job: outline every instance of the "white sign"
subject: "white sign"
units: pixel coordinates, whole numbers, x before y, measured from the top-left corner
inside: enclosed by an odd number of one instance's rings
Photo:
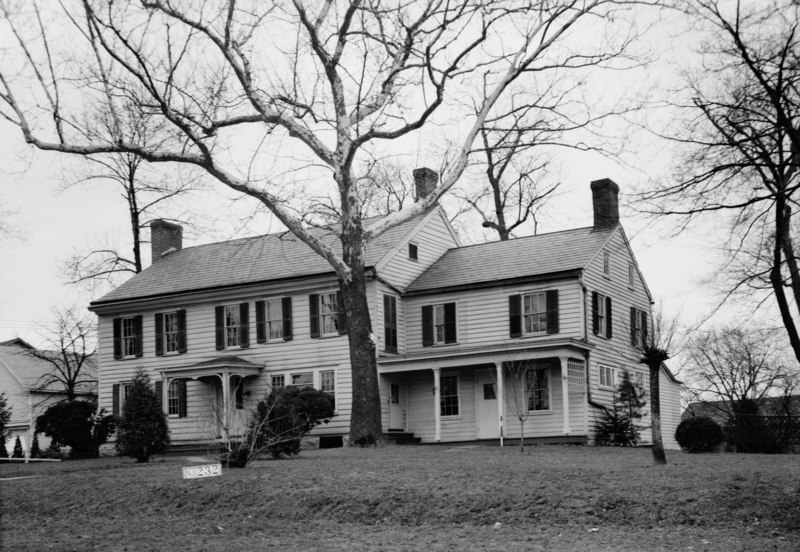
[[[216,476],[221,476],[222,472],[222,466],[219,462],[218,464],[201,465],[195,466],[183,467],[183,479],[189,479]]]

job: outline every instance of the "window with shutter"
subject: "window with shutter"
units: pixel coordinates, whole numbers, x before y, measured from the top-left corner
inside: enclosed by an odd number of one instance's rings
[[[143,353],[142,339],[143,327],[142,316],[139,315],[131,317],[116,318],[113,322],[114,340],[114,359],[123,359],[141,357]]]
[[[324,337],[329,336],[342,335],[346,333],[346,321],[340,292],[330,292],[319,294],[313,294],[309,296],[310,306],[311,332],[311,337]]]
[[[602,294],[597,292],[592,292],[593,333],[596,335],[609,338],[613,337],[612,306],[611,298]]]
[[[559,333],[559,309],[558,290],[547,290],[545,291],[520,295],[513,295],[509,297],[509,333],[511,337],[516,337],[543,334]]]
[[[457,343],[457,321],[456,302],[431,305],[422,306],[423,338],[423,346],[426,346]]]

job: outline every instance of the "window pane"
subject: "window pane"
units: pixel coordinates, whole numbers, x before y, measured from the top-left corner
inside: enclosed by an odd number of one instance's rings
[[[459,414],[458,380],[457,376],[444,376],[446,377],[441,377],[440,382],[441,391],[440,395],[441,411],[441,416],[454,416]]]
[[[267,318],[267,324],[268,340],[275,340],[283,338],[283,316],[282,301],[278,300],[274,300],[266,302]]]
[[[548,368],[535,368],[528,370],[526,374],[528,390],[528,409],[533,411],[538,410],[549,410]]]
[[[484,400],[496,400],[496,389],[494,383],[487,383],[483,385],[483,390]]]
[[[285,376],[283,375],[273,375],[271,378],[271,386],[273,389],[278,388],[284,387],[285,383]]]
[[[337,314],[338,306],[336,293],[320,294],[320,306],[322,333],[325,335],[336,334],[338,333]]]
[[[136,352],[135,348],[136,344],[135,318],[124,318],[122,321],[122,333],[123,355],[126,356],[135,356]]]
[[[335,409],[335,375],[334,371],[320,371],[320,391],[324,392],[329,395],[330,398]]]
[[[226,342],[226,346],[230,347],[233,346],[237,346],[240,344],[239,335],[240,314],[238,306],[229,306],[225,308],[225,320]]]
[[[179,389],[179,383],[176,379],[170,382],[168,390],[168,415],[179,415],[180,402]]]
[[[400,404],[400,384],[390,384],[390,398],[391,404]]]
[[[524,296],[524,331],[526,333],[544,332],[547,328],[546,297],[546,293],[537,293]]]
[[[304,372],[306,373],[291,374],[291,385],[300,386],[313,386],[313,372]]]
[[[172,312],[170,313],[165,313],[163,317],[164,323],[164,328],[165,352],[173,352],[178,351],[178,319],[177,312]]]

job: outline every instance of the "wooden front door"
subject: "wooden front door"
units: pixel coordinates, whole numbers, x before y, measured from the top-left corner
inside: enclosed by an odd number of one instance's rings
[[[491,371],[487,370],[481,370],[476,372],[476,400],[477,422],[477,439],[491,439],[500,437],[499,424],[499,418],[497,388],[496,382]]]

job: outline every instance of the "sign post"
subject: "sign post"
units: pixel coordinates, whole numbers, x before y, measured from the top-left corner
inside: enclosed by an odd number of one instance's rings
[[[183,475],[183,479],[191,479],[217,476],[221,476],[222,472],[222,466],[220,462],[216,464],[211,464],[194,466],[182,467]]]

